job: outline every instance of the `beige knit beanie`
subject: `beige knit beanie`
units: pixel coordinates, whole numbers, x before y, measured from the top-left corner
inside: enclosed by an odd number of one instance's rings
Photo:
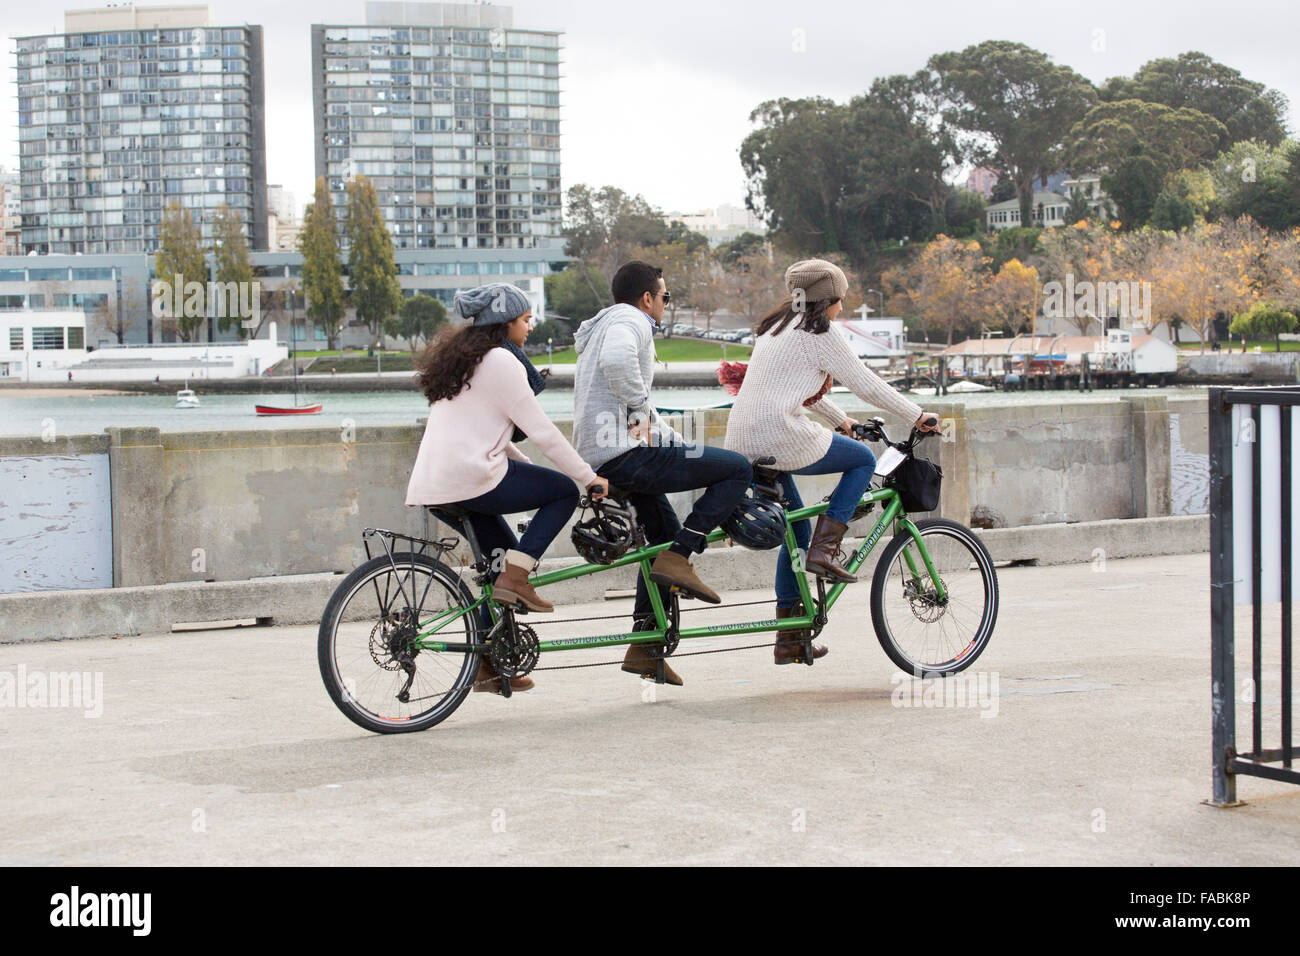
[[[803,289],[806,301],[813,302],[824,300],[842,299],[848,291],[848,282],[842,270],[833,263],[823,259],[809,259],[796,262],[787,269],[785,277],[787,291],[793,296],[796,289]]]

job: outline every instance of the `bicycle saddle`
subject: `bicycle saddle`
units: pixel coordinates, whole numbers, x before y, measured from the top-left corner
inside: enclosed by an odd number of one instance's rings
[[[454,504],[445,504],[447,505],[426,506],[427,511],[442,522],[454,526],[460,526],[461,522],[470,514],[468,510]]]

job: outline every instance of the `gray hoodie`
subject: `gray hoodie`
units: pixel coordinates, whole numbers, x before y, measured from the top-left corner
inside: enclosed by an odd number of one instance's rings
[[[574,448],[595,469],[637,445],[628,434],[628,424],[650,418],[652,445],[683,444],[683,439],[659,417],[650,401],[655,359],[652,324],[648,316],[632,305],[616,303],[580,325],[575,335],[577,359],[575,377]]]

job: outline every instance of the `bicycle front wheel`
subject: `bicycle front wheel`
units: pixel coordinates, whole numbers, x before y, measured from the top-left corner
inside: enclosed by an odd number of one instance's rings
[[[318,633],[318,658],[321,675],[330,698],[351,721],[378,734],[420,731],[441,722],[461,704],[472,687],[480,655],[468,649],[438,652],[416,648],[417,633],[436,618],[473,605],[472,594],[453,569],[422,554],[400,553],[367,561],[344,579],[327,604]],[[434,639],[465,646],[482,644],[482,628],[472,612],[450,620]]]
[[[920,547],[908,531],[899,532],[882,552],[873,577],[871,600],[872,620],[878,638],[889,659],[914,677],[941,676],[955,673],[969,667],[985,649],[994,629],[998,608],[998,582],[991,555],[969,528],[947,519],[929,519],[915,523],[938,580],[930,574]]]

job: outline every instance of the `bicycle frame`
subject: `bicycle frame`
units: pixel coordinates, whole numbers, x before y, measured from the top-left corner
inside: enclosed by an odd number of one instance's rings
[[[638,549],[609,564],[582,564],[531,577],[535,588],[638,563],[647,588],[656,626],[653,630],[540,641],[538,652],[589,649],[638,643],[664,643],[671,627],[658,587],[649,580],[653,557],[670,546],[667,542]],[[803,569],[793,530],[794,522],[824,514],[829,506],[825,501],[788,512],[785,543],[805,612],[804,616],[678,629],[678,639],[747,634],[819,627],[847,585],[837,582],[824,592],[824,603],[814,598]],[[906,516],[896,491],[888,487],[867,492],[861,503],[881,503],[883,510],[872,529],[844,567],[855,574],[891,525],[908,532],[919,550],[925,572],[918,567],[910,548],[902,552],[913,579],[920,585],[923,573],[933,582],[940,600],[946,599],[945,589],[916,525]],[[440,641],[435,636],[439,631],[468,614],[476,613],[486,603],[494,624],[500,621],[500,614],[491,600],[491,583],[471,606],[450,609],[421,622],[414,646],[422,650],[482,653],[484,646]],[[727,534],[718,528],[708,535],[708,542],[722,540]]]

